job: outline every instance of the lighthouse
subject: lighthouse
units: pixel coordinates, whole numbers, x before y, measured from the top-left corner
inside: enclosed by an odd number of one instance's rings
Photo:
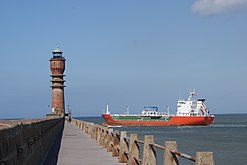
[[[65,67],[65,63],[66,59],[62,56],[62,52],[63,53],[57,46],[54,51],[52,53],[53,55],[51,59],[50,60],[50,67],[51,75],[52,81],[51,79],[52,97],[52,115],[61,117],[64,116],[65,109],[64,96],[64,89],[65,85],[64,84],[65,80],[63,79],[65,75],[64,76]]]

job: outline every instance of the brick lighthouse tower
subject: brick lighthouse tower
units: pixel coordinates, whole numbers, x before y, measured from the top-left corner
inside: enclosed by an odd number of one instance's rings
[[[53,53],[53,57],[50,60],[50,66],[52,81],[51,79],[52,86],[51,84],[52,92],[52,114],[56,116],[64,116],[65,109],[64,96],[64,84],[65,80],[62,78],[66,75],[63,75],[65,68],[65,62],[66,60],[62,55],[63,52],[57,47],[56,48],[52,53]]]

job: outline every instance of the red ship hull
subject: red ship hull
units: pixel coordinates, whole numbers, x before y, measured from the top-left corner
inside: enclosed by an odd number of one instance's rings
[[[193,126],[208,125],[212,123],[214,119],[214,116],[179,116],[173,115],[175,116],[170,116],[168,120],[158,120],[160,119],[154,120],[130,120],[126,119],[122,120],[114,119],[111,114],[102,114],[102,116],[107,124],[110,125],[132,126]]]

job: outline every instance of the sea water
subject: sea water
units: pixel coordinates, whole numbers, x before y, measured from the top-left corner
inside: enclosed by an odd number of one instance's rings
[[[145,135],[154,135],[155,143],[162,145],[164,144],[164,141],[176,141],[178,150],[182,152],[190,155],[195,157],[196,152],[200,152],[208,151],[213,152],[214,156],[215,163],[218,165],[247,165],[247,114],[228,114],[226,115],[215,115],[215,119],[214,123],[208,126],[193,126],[171,127],[123,127],[113,128],[116,130],[123,130],[128,131],[128,135],[131,133],[137,133],[140,140],[143,140]],[[79,117],[78,119],[95,123],[100,124],[103,122],[103,118],[99,117]],[[158,149],[156,150],[157,154],[158,164],[162,165],[163,156],[163,152]],[[179,158],[180,164],[185,165],[191,165],[195,163],[183,158]]]

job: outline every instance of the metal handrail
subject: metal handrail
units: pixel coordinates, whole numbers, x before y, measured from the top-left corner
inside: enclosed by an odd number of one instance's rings
[[[172,155],[173,154],[174,154],[184,158],[188,160],[190,160],[194,162],[196,161],[196,158],[187,154],[181,152],[177,150],[172,150],[170,151]]]
[[[145,142],[138,139],[134,141],[141,144],[145,144],[143,143]]]
[[[164,146],[162,146],[158,144],[157,144],[153,143],[155,144],[150,144],[150,145],[159,149],[164,150],[165,149]]]

